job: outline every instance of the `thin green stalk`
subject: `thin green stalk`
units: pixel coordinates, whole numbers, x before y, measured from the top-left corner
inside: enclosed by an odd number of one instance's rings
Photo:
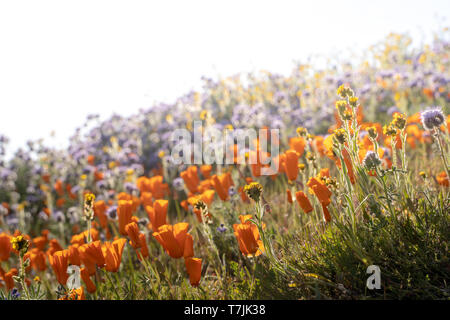
[[[25,268],[23,259],[24,257],[24,253],[22,252],[20,252],[19,257],[20,261],[20,265],[19,274],[20,281],[19,281],[21,285],[23,290],[24,290],[25,294],[27,300],[30,300],[30,297],[29,292],[27,286],[25,282]]]
[[[115,293],[118,300],[121,300],[120,296],[116,287],[113,282],[111,277],[108,271],[105,270],[106,276],[108,279],[108,280],[113,288]]]
[[[434,135],[436,138],[438,142],[439,149],[441,158],[444,165],[448,180],[449,178],[450,180],[450,173],[446,157],[444,151],[443,143],[442,142],[440,133],[439,129],[435,128],[434,129]]]

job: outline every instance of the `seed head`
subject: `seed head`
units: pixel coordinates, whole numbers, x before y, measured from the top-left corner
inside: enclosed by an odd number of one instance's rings
[[[404,114],[399,113],[395,113],[394,116],[394,118],[392,122],[392,125],[397,128],[401,130],[402,130],[405,128],[406,124],[406,119]]]
[[[386,135],[392,136],[396,136],[397,134],[397,128],[392,125],[392,123],[388,125],[385,125],[383,128],[383,133]]]
[[[342,117],[342,120],[351,120],[353,116],[352,112],[350,110],[346,110],[341,117]]]
[[[336,102],[336,109],[337,109],[340,116],[342,117],[346,110],[347,104],[348,103],[344,100],[340,100]]]
[[[18,235],[20,236],[13,237],[11,240],[11,242],[12,248],[22,254],[25,254],[28,250],[29,245],[29,241],[25,239],[22,235]]]
[[[299,126],[296,130],[296,131],[299,137],[300,136],[307,136],[308,132],[306,128],[300,127]]]
[[[372,126],[373,127],[369,127],[367,130],[368,133],[370,138],[373,140],[376,140],[378,136],[378,133],[376,127]]]
[[[308,161],[315,161],[316,159],[315,155],[312,153],[308,151],[305,156]]]
[[[194,208],[201,211],[202,212],[204,212],[207,208],[207,206],[205,202],[200,199],[195,203]]]
[[[354,95],[354,94],[352,89],[348,87],[345,87],[345,85],[341,85],[337,90],[337,94],[343,99],[347,98],[348,97],[353,97]]]
[[[341,144],[344,144],[346,140],[346,133],[344,129],[342,128],[334,130],[334,135],[335,139]]]
[[[84,215],[85,219],[89,220],[93,220],[94,216],[93,205],[94,205],[95,195],[91,193],[87,193],[85,196],[84,207]]]
[[[258,203],[260,200],[263,188],[261,184],[257,182],[253,182],[244,187],[244,191],[248,197],[252,199],[256,202]]]
[[[350,107],[351,106],[354,108],[356,108],[358,104],[358,97],[350,97],[349,100]]]

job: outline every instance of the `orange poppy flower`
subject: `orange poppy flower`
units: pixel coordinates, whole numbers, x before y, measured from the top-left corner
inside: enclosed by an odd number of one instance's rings
[[[327,223],[331,221],[331,216],[327,208],[327,206],[322,203],[323,213],[324,215],[324,219]]]
[[[291,205],[293,202],[293,200],[291,191],[288,189],[287,190],[287,200]]]
[[[42,210],[47,216],[48,217],[52,216],[51,215],[51,212],[49,208],[45,207],[47,208],[45,208]]]
[[[105,258],[105,267],[106,271],[111,272],[117,272],[120,266],[123,252],[126,241],[127,240],[122,238],[115,240],[111,243],[106,241],[102,247],[102,251]]]
[[[422,113],[418,112],[414,114],[413,115],[408,117],[407,120],[407,124],[414,123],[421,123],[421,114]]]
[[[295,150],[298,154],[298,155],[300,158],[303,154],[307,143],[305,139],[302,137],[294,137],[289,140],[289,145],[291,149]]]
[[[297,179],[298,173],[298,161],[299,157],[298,153],[294,150],[289,150],[285,152],[286,157],[285,160],[285,171],[287,176],[290,181],[294,181]]]
[[[213,175],[211,179],[212,183],[213,186],[222,201],[224,201],[228,200],[228,191],[230,187],[234,185],[233,178],[232,180],[230,171],[225,173],[220,175],[221,176],[215,175]]]
[[[299,191],[297,192],[296,193],[296,198],[300,206],[306,214],[307,213],[312,212],[313,208],[308,198],[303,191]]]
[[[47,229],[43,229],[41,232],[41,236],[45,237],[45,239],[48,239],[48,234],[51,232]]]
[[[169,188],[168,184],[163,183],[163,176],[161,175],[151,177],[149,182],[152,194],[155,199],[161,199],[168,193],[169,189]]]
[[[40,250],[44,250],[45,247],[47,243],[47,237],[45,236],[41,236],[34,238],[32,241],[32,243],[34,247],[39,249]],[[1,257],[0,259],[1,261]]]
[[[201,199],[199,195],[192,195],[190,196],[189,196],[187,200],[188,204],[192,207]]]
[[[189,224],[187,223],[180,223],[173,225],[164,225],[159,227],[157,232],[154,232],[153,235],[156,239],[163,247],[168,254],[173,258],[180,258],[184,256],[185,252],[188,254],[193,251],[191,241],[186,241],[187,237]]]
[[[49,183],[50,181],[50,175],[46,173],[41,176],[44,182]]]
[[[188,233],[186,236],[184,248],[185,248],[183,255],[185,258],[188,257],[192,257],[194,256],[193,243],[193,236]]]
[[[406,139],[406,141],[411,149],[415,149],[417,147],[416,143],[416,139],[413,137],[408,136]]]
[[[140,246],[140,242],[139,235],[140,233],[139,228],[136,222],[133,222],[126,225],[125,229],[130,239],[130,245],[135,249],[139,248]]]
[[[105,264],[105,258],[104,258],[102,250],[100,240],[89,243],[90,244],[85,244],[79,247],[80,258],[82,262],[86,265],[86,263],[91,265],[95,264],[99,266],[99,267],[103,267]]]
[[[167,200],[156,200],[154,203],[153,207],[151,206],[146,206],[145,209],[152,225],[152,228],[155,232],[161,226],[167,223],[166,220],[167,213],[169,201]]]
[[[325,168],[321,169],[318,175],[318,176],[323,178],[324,177],[330,178],[329,168]]]
[[[58,208],[62,208],[64,205],[66,201],[64,198],[58,198],[56,201],[56,205]]]
[[[432,89],[430,88],[424,88],[423,90],[424,96],[425,94],[428,98],[433,99],[434,97],[434,93]]]
[[[318,181],[316,178],[310,178],[307,184],[308,187],[310,187],[316,196],[322,204],[327,205],[331,202],[330,198],[332,194],[330,190],[327,187],[327,186]]]
[[[201,181],[198,188],[198,192],[201,193],[202,193],[207,190],[215,188],[214,187],[211,179],[207,179],[202,181]]]
[[[230,154],[232,151],[233,155],[233,164],[235,164],[239,163],[242,159],[242,158],[239,154],[238,146],[237,144],[233,144],[235,145],[230,146],[228,150],[229,150]]]
[[[148,245],[147,247],[146,237],[144,233],[140,233],[139,235],[140,245],[140,249],[137,250],[138,255],[138,259],[141,260],[142,258],[146,258],[149,256]]]
[[[212,203],[214,198],[215,192],[214,190],[205,190],[200,196],[201,200],[207,204],[208,206]]]
[[[132,212],[135,212],[138,208],[141,203],[141,200],[137,197],[124,192],[122,192],[117,195],[117,199],[120,201],[121,200],[131,201],[132,203],[131,208],[132,206]]]
[[[351,183],[355,185],[356,179],[354,172],[352,163],[349,155],[347,151],[344,150],[343,155],[344,153],[344,161],[346,165],[348,175]]]
[[[87,157],[87,161],[90,165],[94,165],[95,161],[95,156],[93,155],[88,155]]]
[[[84,288],[82,287],[81,287],[77,289],[73,289],[63,297],[59,298],[59,300],[85,300]]]
[[[262,168],[269,168],[270,166],[270,161],[272,161],[271,158],[270,154],[271,153],[258,151],[258,163],[259,171],[261,167]],[[260,171],[259,172],[259,176],[261,175]],[[261,158],[261,160],[259,160],[260,156]]]
[[[86,285],[87,290],[89,293],[93,293],[97,290],[96,286],[92,280],[91,280],[89,272],[86,268],[81,268],[80,271],[80,275],[83,281]]]
[[[249,202],[250,200],[247,195],[245,191],[244,192],[244,187],[239,187],[239,189],[238,190],[241,196],[241,198],[243,202]]]
[[[313,141],[312,144],[312,145],[314,149],[320,156],[324,156],[326,152],[324,144],[324,137],[322,136],[315,136]]]
[[[205,179],[209,179],[210,178],[210,174],[212,170],[212,166],[210,165],[203,165],[200,167],[200,171],[203,176]]]
[[[145,192],[150,192],[152,191],[150,183],[150,179],[144,176],[142,176],[138,178],[136,182],[136,185],[139,190],[141,194]]]
[[[185,264],[187,271],[188,272],[191,285],[195,287],[198,286],[201,278],[202,263],[202,259],[196,258],[189,257],[185,258]]]
[[[60,284],[65,286],[67,282],[69,276],[67,272],[68,262],[68,250],[61,250],[63,251],[58,251],[53,254],[48,256],[49,260],[49,262],[56,276],[57,280]]]
[[[11,237],[5,233],[1,233],[0,236],[0,262],[2,261],[6,261],[8,260],[10,256],[10,252],[12,251],[11,242]]]
[[[55,253],[63,250],[63,249],[57,240],[58,239],[51,239],[49,243],[49,248],[46,252],[46,253],[48,256],[52,256]]]
[[[347,170],[347,174],[349,177],[351,183],[354,184],[355,184],[356,180],[356,178],[354,174],[353,168],[350,156],[346,150],[343,150],[342,155],[343,153],[344,162],[346,166]],[[335,162],[339,169],[340,168],[342,167],[340,160],[336,157],[334,157]]]
[[[140,197],[141,203],[144,208],[147,206],[153,206],[153,199],[152,201],[153,196],[151,192],[142,192]]]
[[[240,214],[239,219],[242,224],[247,224],[251,226],[253,231],[255,235],[255,237],[259,237],[259,232],[257,227],[254,223],[249,220],[253,218],[253,216],[251,215],[241,215]],[[263,223],[262,228],[265,229],[266,227],[265,223]]]
[[[99,181],[104,179],[104,174],[100,171],[98,171],[97,168],[94,172],[94,177],[95,181]]]
[[[207,190],[200,195],[189,197],[187,201],[193,207],[193,211],[196,215],[199,222],[202,222],[203,218],[201,212],[201,210],[195,208],[196,203],[200,200],[204,202],[205,202],[205,204],[209,206],[212,202],[214,197],[215,191],[213,190]],[[208,212],[206,216],[211,218],[211,214]]]
[[[186,211],[189,211],[189,204],[187,200],[184,200],[180,202],[181,207]]]
[[[67,250],[68,250],[69,259],[69,263],[73,265],[81,266],[81,261],[80,257],[79,250],[78,251],[79,245],[77,244],[73,244],[75,245],[70,245]]]
[[[54,188],[57,193],[59,196],[63,196],[64,195],[64,191],[63,184],[61,180],[57,180],[54,185]]]
[[[416,138],[417,140],[421,140],[422,138],[423,132],[418,125],[414,124],[411,124],[406,127],[406,132],[408,136]]]
[[[264,247],[262,242],[260,239],[259,232],[255,224],[249,223],[242,223],[233,225],[234,233],[238,242],[240,250],[243,254],[249,257],[253,256],[257,256],[261,255],[264,251]]]
[[[436,176],[436,177],[438,184],[447,187],[449,187],[450,183],[449,184],[449,179],[445,171],[443,171],[437,175]]]
[[[184,181],[189,191],[196,194],[198,186],[200,182],[198,175],[198,171],[197,166],[190,166],[184,171],[180,173],[180,176]]]
[[[79,233],[81,234],[76,234],[72,236],[70,243],[74,245],[76,244],[79,245],[83,245],[85,242],[85,238],[84,233]]]
[[[106,228],[107,226],[108,219],[106,214],[107,208],[106,204],[104,200],[101,200],[94,203],[94,207],[93,208],[95,216],[99,219],[100,225],[102,228]]]
[[[69,196],[72,200],[76,200],[77,198],[77,194],[76,194],[72,192],[72,188],[70,184],[67,184],[66,187],[67,193],[68,191]]]
[[[96,241],[99,240],[99,232],[96,228],[95,230],[95,220],[92,224],[92,228],[90,229],[90,233],[92,241]],[[83,239],[87,239],[88,237],[88,229],[81,233],[81,234],[83,237]],[[84,244],[84,243],[85,242],[81,243]]]
[[[18,270],[15,268],[11,268],[9,272],[5,273],[3,277],[4,283],[5,281],[6,288],[8,291],[14,288],[15,285],[14,282],[13,276],[17,276],[18,274]]]
[[[47,268],[46,261],[46,257],[45,253],[37,248],[34,248],[27,252],[24,257],[24,261],[25,261],[30,258],[30,265],[34,270],[39,271],[45,271]]]
[[[228,198],[228,188],[226,188],[226,184],[222,174],[221,176],[213,175],[211,179],[214,187],[217,192],[217,193],[222,201],[226,201]]]
[[[133,201],[129,200],[119,200],[118,203],[118,207],[117,211],[119,227],[119,231],[121,235],[126,236],[127,234],[125,228],[126,225],[131,222],[131,220],[133,212]]]
[[[336,155],[334,154],[333,147],[333,141],[334,133],[329,135],[324,139],[323,143],[325,150],[325,155],[331,159],[336,161],[337,159]]]
[[[255,177],[260,177],[261,175],[261,169],[263,166],[260,158],[260,154],[259,150],[255,151],[251,150],[249,154],[249,159],[252,159],[253,163],[250,164],[252,175]]]
[[[3,280],[5,275],[5,272],[1,266],[0,264],[0,280]],[[4,286],[3,285],[2,281],[1,283],[0,281],[0,287]]]

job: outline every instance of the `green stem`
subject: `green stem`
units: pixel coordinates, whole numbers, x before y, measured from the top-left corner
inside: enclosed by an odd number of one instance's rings
[[[27,300],[30,300],[30,297],[27,286],[25,282],[25,269],[23,263],[23,259],[24,255],[22,252],[19,254],[20,264],[20,272],[19,270],[20,283],[25,293]]]
[[[116,287],[114,284],[108,271],[105,270],[106,275],[110,283],[113,288],[115,293],[118,300],[121,300],[120,296]]]
[[[447,179],[450,179],[450,174],[448,165],[444,151],[443,145],[440,134],[439,129],[435,128],[434,131],[434,135],[436,138],[437,139],[441,158],[444,165],[447,176]]]
[[[91,243],[92,239],[91,238],[91,224],[92,224],[90,219],[88,219],[87,224],[88,231],[87,242],[90,243]]]

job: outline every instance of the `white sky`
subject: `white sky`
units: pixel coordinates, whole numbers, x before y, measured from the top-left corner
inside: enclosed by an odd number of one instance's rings
[[[449,22],[450,0],[434,1],[399,0],[379,1],[263,1],[235,0],[219,1],[114,1],[62,1],[6,1],[0,0],[0,133],[7,135],[11,140],[10,150],[25,145],[25,140],[45,137],[48,145],[65,146],[68,138],[90,113],[100,113],[103,120],[114,112],[125,115],[137,113],[139,109],[151,106],[154,101],[172,102],[175,98],[191,90],[200,88],[202,75],[213,77],[228,76],[243,71],[267,70],[279,73],[289,73],[294,62],[315,53],[325,54],[352,47],[365,48],[384,38],[390,32],[410,32],[419,39]],[[49,138],[51,130],[56,131],[56,138]]]

